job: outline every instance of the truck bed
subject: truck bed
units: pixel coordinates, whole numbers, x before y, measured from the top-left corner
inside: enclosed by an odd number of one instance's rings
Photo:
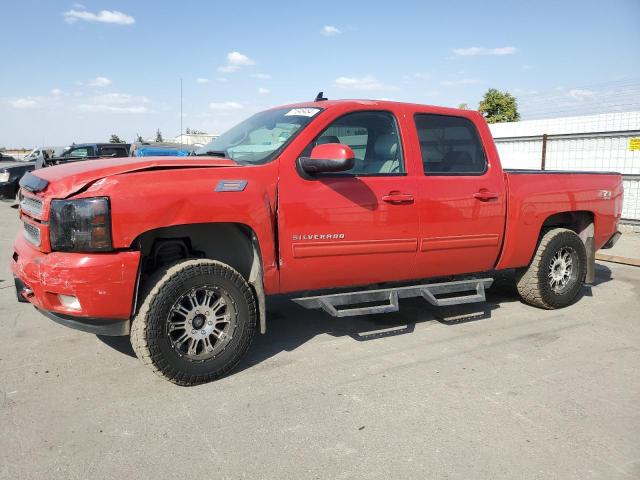
[[[504,246],[497,265],[498,269],[522,267],[528,265],[538,239],[540,230],[547,219],[558,212],[592,212],[595,229],[593,236],[596,250],[601,248],[615,231],[621,216],[623,197],[622,177],[619,173],[603,172],[520,170],[506,169],[504,174],[507,191],[507,210]]]

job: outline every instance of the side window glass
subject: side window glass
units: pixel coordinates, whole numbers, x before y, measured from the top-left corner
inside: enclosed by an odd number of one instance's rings
[[[83,148],[77,148],[70,151],[68,155],[70,157],[85,157],[89,156],[89,149],[85,147],[81,147]]]
[[[349,146],[354,152],[356,159],[355,166],[352,170],[338,174],[343,175],[377,176],[384,175],[403,174],[405,170],[402,152],[402,147],[395,118],[388,112],[369,111],[348,114],[335,120],[305,149],[303,156],[308,156],[314,146],[326,143],[340,143]]]
[[[101,156],[121,157],[125,156],[125,152],[126,153],[124,149],[120,147],[103,147],[99,150],[101,150]]]
[[[486,156],[476,129],[471,120],[461,117],[430,114],[416,114],[414,118],[419,140],[425,175],[476,175],[486,172],[487,164]]]

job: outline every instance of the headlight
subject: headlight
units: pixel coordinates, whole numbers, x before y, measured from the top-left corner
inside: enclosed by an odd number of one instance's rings
[[[0,182],[8,182],[10,177],[10,172],[0,172]]]
[[[92,198],[69,200],[53,200],[51,204],[50,227],[50,241],[52,250],[85,252],[96,251],[107,251],[112,250],[111,225],[109,199],[105,196]]]

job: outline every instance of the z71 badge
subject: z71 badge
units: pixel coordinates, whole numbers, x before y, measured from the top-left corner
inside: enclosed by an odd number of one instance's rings
[[[315,240],[336,240],[346,238],[344,233],[331,233],[329,234],[292,234],[292,241]]]
[[[600,198],[604,199],[605,200],[610,200],[611,198],[611,191],[607,190],[600,190],[599,193]]]

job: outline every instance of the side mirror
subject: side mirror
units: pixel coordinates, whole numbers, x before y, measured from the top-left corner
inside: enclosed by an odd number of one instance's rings
[[[310,157],[301,157],[299,160],[300,166],[304,172],[312,175],[319,173],[341,172],[352,169],[355,165],[355,156],[352,149],[347,145],[336,143],[328,143],[315,146],[312,151]]]

